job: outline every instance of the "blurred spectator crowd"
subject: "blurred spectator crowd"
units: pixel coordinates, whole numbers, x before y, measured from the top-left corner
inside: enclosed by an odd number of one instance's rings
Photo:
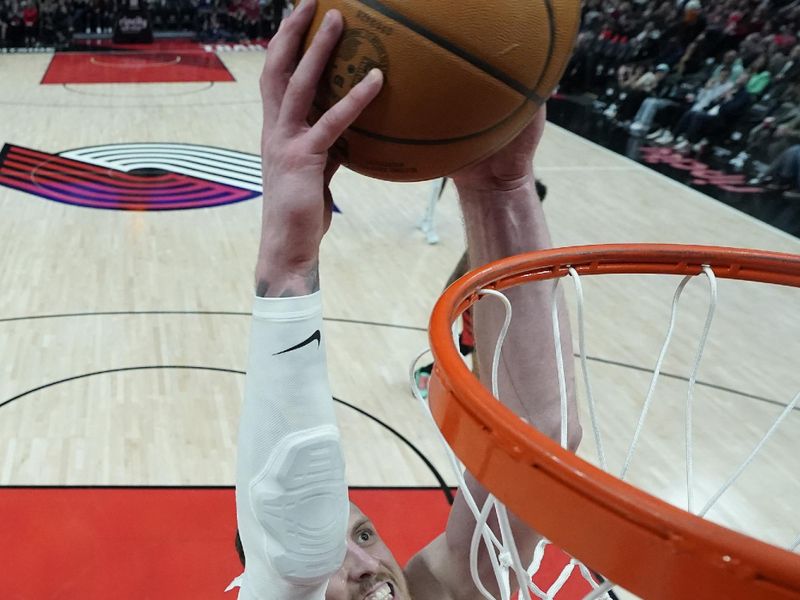
[[[589,96],[599,119],[606,119],[632,136],[646,138],[648,143],[670,146],[678,153],[702,157],[710,153],[727,161],[731,168],[751,173],[751,183],[782,191],[786,197],[800,198],[800,23],[800,0],[584,0],[582,25],[575,51],[561,84],[561,93]]]
[[[0,0],[0,47],[61,47],[69,44],[75,36],[107,35],[111,34],[121,7],[131,5],[129,0],[15,0]],[[154,32],[193,32],[199,41],[212,42],[233,42],[266,38],[272,35],[282,17],[286,0],[140,0],[139,5],[148,12]]]

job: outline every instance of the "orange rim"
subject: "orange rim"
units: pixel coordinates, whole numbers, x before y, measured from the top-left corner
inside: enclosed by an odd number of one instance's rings
[[[429,400],[433,417],[448,443],[470,472],[517,516],[572,555],[616,583],[644,598],[743,599],[800,599],[800,556],[725,528],[681,510],[622,481],[569,452],[520,419],[487,391],[466,367],[452,340],[452,325],[462,312],[478,300],[479,289],[501,290],[528,282],[566,276],[570,266],[581,275],[628,273],[699,275],[703,265],[710,265],[718,278],[738,279],[800,287],[800,255],[720,247],[653,244],[619,244],[558,248],[509,257],[472,271],[451,285],[438,301],[431,316],[429,338],[435,364],[429,386]]]

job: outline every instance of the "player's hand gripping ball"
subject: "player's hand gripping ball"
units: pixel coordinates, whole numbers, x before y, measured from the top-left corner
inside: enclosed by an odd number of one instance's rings
[[[416,181],[444,176],[490,155],[515,137],[528,123],[555,88],[568,62],[580,23],[580,0],[320,0],[306,42],[306,48],[327,10],[338,9],[344,17],[345,29],[320,85],[311,118],[316,119],[376,66],[383,71],[385,82],[380,94],[337,142],[334,155],[341,163],[362,174],[393,181]]]

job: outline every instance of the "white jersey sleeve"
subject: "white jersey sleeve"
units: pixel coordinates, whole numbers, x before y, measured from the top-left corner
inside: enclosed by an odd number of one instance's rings
[[[349,507],[341,448],[328,381],[322,319],[321,293],[289,298],[256,298],[253,313],[244,403],[239,430],[236,489],[237,518],[247,566],[239,581],[239,600],[323,600],[329,578],[340,568],[346,554],[346,536]]]

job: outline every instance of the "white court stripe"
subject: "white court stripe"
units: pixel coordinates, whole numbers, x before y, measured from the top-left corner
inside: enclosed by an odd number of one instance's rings
[[[126,148],[155,149],[171,149],[195,151],[211,155],[215,154],[252,161],[256,161],[260,160],[258,156],[253,154],[194,144],[147,143],[127,143],[123,144],[115,144],[87,147],[69,150],[69,154],[84,155],[90,155],[99,152],[111,151]]]
[[[193,169],[200,173],[206,170],[210,172],[219,172],[240,175],[245,179],[260,180],[261,172],[260,165],[248,166],[231,165],[227,163],[209,159],[204,157],[187,157],[179,155],[144,153],[133,153],[111,158],[87,157],[82,157],[81,160],[95,164],[101,163],[105,165],[115,165],[126,171],[141,167],[137,166],[143,162],[162,162],[166,164],[179,165],[188,169]]]
[[[169,171],[254,191],[261,193],[261,166],[259,157],[243,153],[224,151],[197,145],[169,144],[120,144],[92,147],[66,151],[59,155],[99,166],[116,169],[126,172],[136,169],[151,168]]]
[[[197,161],[210,161],[209,164],[229,165],[247,170],[260,169],[260,159],[252,160],[244,160],[232,157],[222,156],[207,153],[189,152],[173,150],[126,149],[113,153],[99,153],[85,154],[63,153],[61,155],[84,160],[100,160],[112,163],[121,162],[128,157],[144,157],[149,159],[166,157],[191,159]]]
[[[137,169],[149,168],[165,170],[202,179],[234,186],[254,191],[261,192],[261,181],[260,176],[244,177],[239,178],[232,176],[230,170],[209,168],[203,170],[184,165],[178,162],[159,160],[143,160],[127,165],[124,169],[115,164],[102,161],[95,161],[85,160],[85,162],[98,166],[116,168],[125,172]]]
[[[216,163],[236,165],[249,169],[255,169],[260,168],[260,158],[248,154],[240,157],[200,151],[193,149],[167,149],[145,148],[119,148],[114,151],[94,151],[90,152],[78,151],[71,151],[61,152],[61,156],[82,160],[100,160],[110,162],[114,162],[119,158],[132,155],[146,156],[150,158],[157,158],[167,156],[174,156],[210,160]]]
[[[198,178],[204,180],[233,186],[261,193],[261,181],[247,181],[225,176],[226,171],[222,170],[214,170],[200,171],[162,161],[144,161],[130,167],[130,169],[146,168],[160,169]]]

